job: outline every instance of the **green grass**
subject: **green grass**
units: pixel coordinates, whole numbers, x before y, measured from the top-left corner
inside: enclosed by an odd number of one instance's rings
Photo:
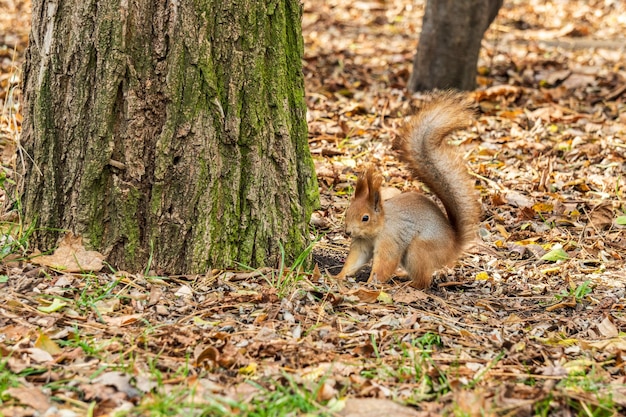
[[[153,416],[158,417],[181,416],[202,416],[229,417],[233,415],[251,417],[298,416],[308,415],[315,416],[331,416],[336,402],[332,402],[327,405],[322,404],[316,400],[316,394],[325,380],[308,388],[295,382],[289,375],[284,375],[279,381],[266,381],[258,382],[248,381],[255,393],[246,400],[237,401],[213,394],[196,387],[182,387],[172,390],[164,390],[161,385],[154,393],[146,395],[141,401],[139,405],[128,411],[116,414],[118,416]]]
[[[281,258],[279,268],[276,270],[271,272],[266,278],[269,285],[275,289],[279,298],[283,298],[292,292],[297,287],[299,282],[303,280],[308,273],[306,270],[307,263],[309,259],[313,248],[317,240],[313,240],[296,259],[289,268],[286,267],[284,247],[280,245]]]
[[[451,391],[448,376],[432,359],[432,355],[438,347],[442,346],[440,335],[429,332],[419,337],[408,340],[399,339],[389,345],[383,353],[372,334],[370,341],[376,360],[365,366],[360,375],[391,387],[399,384],[408,383],[415,387],[406,402],[410,404],[417,404],[422,401],[435,399]]]
[[[590,281],[588,280],[581,284],[576,287],[570,287],[568,291],[564,290],[561,293],[554,295],[558,302],[565,298],[573,298],[578,303],[583,301],[583,299],[593,291],[590,285]]]
[[[5,391],[9,388],[15,387],[19,386],[19,376],[12,372],[8,367],[6,360],[2,359],[0,362],[0,404],[1,406],[6,399]]]
[[[0,262],[4,261],[10,258],[14,258],[14,260],[20,260],[25,258],[29,247],[29,240],[35,230],[34,224],[27,227],[23,225],[21,216],[20,215],[16,221],[10,221],[0,222]],[[0,169],[0,176],[4,175],[4,171]],[[4,188],[1,184],[0,187]]]

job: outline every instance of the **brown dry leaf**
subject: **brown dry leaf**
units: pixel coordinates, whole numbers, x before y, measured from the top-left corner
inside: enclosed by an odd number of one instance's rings
[[[518,95],[521,91],[519,87],[508,85],[498,85],[489,88],[481,92],[481,90],[475,94],[477,101],[488,100],[493,100],[501,96],[514,96]]]
[[[614,354],[618,352],[622,353],[626,352],[626,337],[617,337],[619,338],[608,339],[599,341],[587,342],[589,341],[580,340],[581,346],[586,349],[596,349],[600,351],[605,351],[608,353]]]
[[[488,411],[489,407],[486,403],[485,395],[479,390],[473,391],[459,390],[454,392],[455,402],[467,417],[487,417],[495,415]]]
[[[38,387],[12,387],[5,390],[4,393],[16,399],[21,403],[34,409],[41,413],[46,412],[51,406],[47,395],[45,395]]]
[[[322,276],[321,272],[317,263],[315,263],[315,265],[311,275],[311,279],[314,283],[315,282],[319,281]]]
[[[161,300],[163,293],[161,289],[157,286],[153,286],[150,290],[150,294],[149,295],[147,304],[148,306],[152,306],[158,304]]]
[[[131,376],[122,372],[112,371],[110,372],[105,372],[91,381],[95,384],[100,384],[113,387],[119,392],[123,392],[129,397],[133,397],[137,395],[137,391],[130,383]]]
[[[310,224],[320,229],[325,229],[329,228],[331,224],[328,219],[323,212],[319,211],[316,211],[311,214]]]
[[[375,352],[375,350],[371,343],[368,342],[366,343],[358,346],[353,349],[353,353],[360,356],[368,357],[372,356]]]
[[[218,360],[220,355],[218,349],[212,346],[205,347],[199,344],[194,350],[194,362],[195,366],[202,366],[203,362],[210,361],[212,366],[218,363]]]
[[[564,300],[560,302],[547,307],[546,306],[546,311],[550,312],[558,310],[564,308],[572,308],[576,307],[577,303],[575,298],[573,297],[569,297],[562,299]]]
[[[59,245],[52,255],[42,255],[31,259],[33,263],[68,272],[100,271],[103,267],[104,256],[96,251],[89,251],[84,248],[81,237],[68,232],[60,242]]]
[[[221,349],[220,354],[217,358],[217,363],[224,368],[228,369],[240,360],[241,356],[240,350],[230,343],[226,343]]]
[[[355,290],[349,291],[347,295],[355,296],[362,302],[368,303],[372,303],[376,302],[381,292],[380,290],[371,290],[360,287]]]
[[[578,74],[573,74],[567,78],[563,83],[564,87],[571,90],[576,89],[590,85],[594,85],[596,82],[596,77],[592,75]]]
[[[614,215],[612,207],[609,203],[603,203],[593,208],[590,214],[590,221],[595,228],[602,229],[611,226],[613,223]]]
[[[3,335],[5,341],[16,342],[21,339],[28,336],[28,335],[33,329],[26,326],[18,325],[10,325],[0,328],[0,335]]]
[[[410,407],[404,406],[387,399],[368,398],[350,398],[345,401],[345,406],[338,414],[339,416],[346,417],[379,417],[383,416],[406,417],[419,417],[420,415],[417,411]]]
[[[410,287],[405,287],[400,289],[393,294],[393,299],[395,302],[408,304],[413,303],[417,303],[428,300],[428,297],[424,291],[420,290]]]
[[[514,191],[510,191],[505,194],[505,198],[507,203],[515,207],[525,208],[526,207],[532,207],[533,201],[524,195],[520,193]]]
[[[339,391],[335,387],[335,381],[327,379],[318,389],[316,395],[316,399],[321,402],[322,401],[327,401],[337,396]]]
[[[54,359],[50,353],[42,349],[38,348],[29,348],[25,350],[29,353],[29,357],[34,361],[39,363],[43,363],[52,362]]]
[[[606,338],[613,338],[618,336],[619,331],[615,325],[611,320],[609,316],[606,316],[597,326],[602,336]]]
[[[131,324],[135,323],[144,315],[140,313],[125,315],[121,316],[113,317],[102,316],[103,320],[110,326],[119,327],[127,326]]]

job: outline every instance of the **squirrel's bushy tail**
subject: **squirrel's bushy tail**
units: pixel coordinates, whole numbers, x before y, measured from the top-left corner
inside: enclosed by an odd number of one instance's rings
[[[405,125],[403,133],[396,138],[395,147],[400,151],[401,157],[409,166],[414,176],[425,184],[443,203],[450,223],[455,233],[457,246],[461,249],[473,239],[480,211],[477,195],[465,164],[460,156],[445,140],[448,135],[459,128],[467,127],[473,113],[469,107],[470,103],[460,93],[444,92],[431,95],[431,100],[424,104],[420,111],[409,119]]]

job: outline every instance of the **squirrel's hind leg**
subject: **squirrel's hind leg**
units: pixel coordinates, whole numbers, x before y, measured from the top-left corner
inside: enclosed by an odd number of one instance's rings
[[[450,262],[450,257],[453,250],[445,241],[435,242],[437,241],[427,241],[416,239],[411,242],[404,259],[403,265],[412,281],[411,286],[418,289],[423,289],[427,288],[431,285],[433,272]]]

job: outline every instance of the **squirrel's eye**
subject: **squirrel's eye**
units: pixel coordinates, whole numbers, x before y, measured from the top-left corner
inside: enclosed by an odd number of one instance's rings
[[[369,215],[365,214],[367,215],[363,215],[362,220],[364,222],[365,222],[369,221]]]

